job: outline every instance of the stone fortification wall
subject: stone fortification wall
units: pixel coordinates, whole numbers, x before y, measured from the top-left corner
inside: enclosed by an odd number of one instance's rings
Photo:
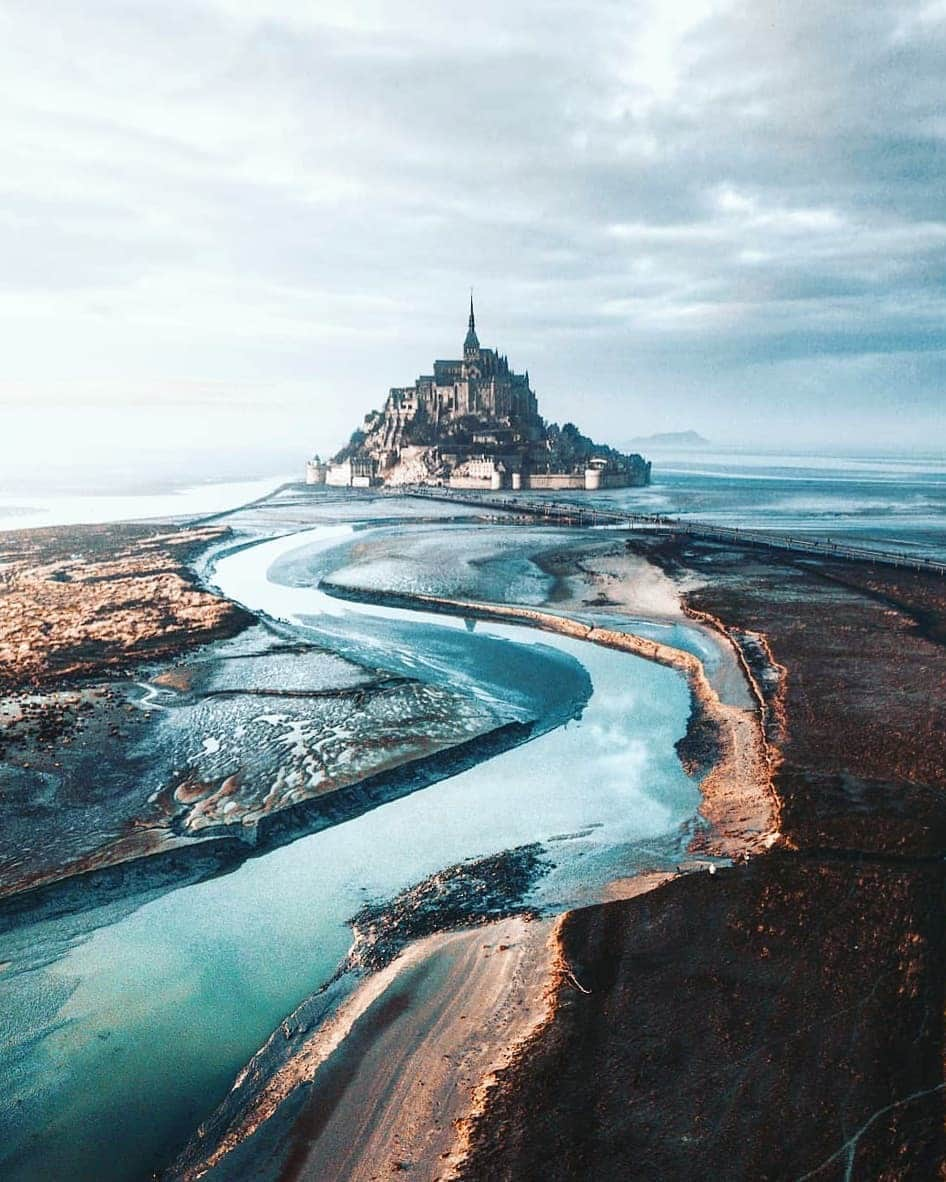
[[[567,490],[582,489],[586,488],[585,477],[583,473],[533,473],[522,475],[522,487],[526,489],[541,490]]]
[[[576,473],[493,473],[489,475],[465,472],[453,472],[449,479],[449,487],[459,489],[476,489],[496,491],[502,489],[546,491],[581,490],[593,491],[598,489],[627,487],[631,483],[627,474],[622,472],[604,472],[595,468]]]
[[[453,489],[495,491],[504,489],[546,491],[588,490],[623,488],[642,482],[634,472],[614,471],[592,468],[576,473],[532,473],[503,469],[485,458],[467,462],[451,472],[445,482],[446,474],[438,464],[429,462],[433,449],[416,447],[407,449],[396,464],[379,472],[363,463],[326,464],[314,461],[307,462],[305,476],[306,484],[336,487],[370,487],[379,483],[394,485],[417,484],[446,484]]]
[[[613,488],[622,488],[630,486],[632,482],[626,472],[603,472],[591,470],[586,475],[587,479],[586,486],[589,490]]]
[[[343,465],[331,465],[327,472],[325,482],[328,486],[339,487],[348,487],[352,485],[351,470]]]

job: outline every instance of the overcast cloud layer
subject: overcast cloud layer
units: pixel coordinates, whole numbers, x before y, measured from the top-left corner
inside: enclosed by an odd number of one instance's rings
[[[943,445],[946,212],[944,189],[946,2],[784,2],[497,0],[457,3],[224,0],[58,3],[0,2],[2,176],[0,299],[4,337],[0,398],[8,426],[53,425],[60,406],[67,439],[83,443],[107,420],[147,424],[148,441],[191,445],[210,432],[227,446],[255,442],[305,450],[336,447],[369,407],[462,344],[468,286],[476,285],[480,336],[530,372],[544,412],[616,441],[647,431],[697,428],[716,440]]]

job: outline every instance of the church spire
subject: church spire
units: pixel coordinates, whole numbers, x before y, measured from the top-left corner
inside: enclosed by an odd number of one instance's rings
[[[479,351],[480,347],[475,328],[475,319],[473,301],[473,293],[471,287],[470,304],[470,309],[468,325],[468,331],[464,343],[464,355]]]

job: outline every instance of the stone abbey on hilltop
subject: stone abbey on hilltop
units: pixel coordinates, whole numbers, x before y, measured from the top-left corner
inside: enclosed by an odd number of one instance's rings
[[[527,374],[512,371],[505,356],[478,343],[472,297],[462,359],[434,361],[432,373],[419,376],[412,386],[391,388],[383,410],[370,412],[348,443],[329,463],[316,456],[306,464],[306,483],[361,487],[379,484],[427,484],[469,489],[597,489],[649,484],[650,464],[638,455],[626,455],[583,436],[573,424],[545,424]]]

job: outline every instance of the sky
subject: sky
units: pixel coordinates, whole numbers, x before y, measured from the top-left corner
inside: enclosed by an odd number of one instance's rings
[[[470,287],[475,287],[479,336],[529,373],[543,413],[612,443],[660,431],[696,429],[715,441],[781,446],[946,448],[946,201],[944,195],[946,1],[602,0],[411,0],[288,0],[0,1],[0,260],[0,476],[86,462],[135,468],[206,456],[245,473],[339,446],[369,408],[462,346]]]

